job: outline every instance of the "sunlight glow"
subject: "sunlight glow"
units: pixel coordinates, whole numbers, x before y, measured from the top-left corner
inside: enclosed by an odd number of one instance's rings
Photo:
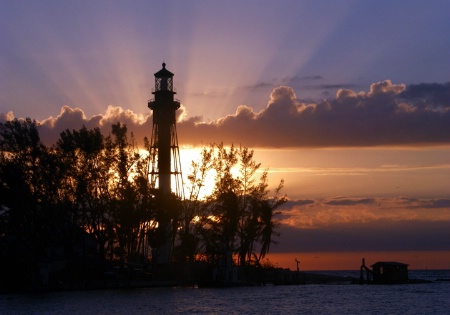
[[[191,147],[189,148],[185,147],[180,148],[181,164],[183,179],[185,185],[184,190],[185,197],[188,198],[190,197],[190,189],[191,191],[190,183],[188,177],[193,172],[192,163],[193,162],[201,163],[201,156],[202,148],[197,148]],[[208,176],[206,177],[202,187],[200,189],[199,196],[200,201],[212,193],[215,185],[215,180],[213,172],[209,172]]]

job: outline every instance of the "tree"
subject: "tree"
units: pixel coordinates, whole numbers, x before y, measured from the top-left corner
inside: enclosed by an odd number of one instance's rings
[[[280,195],[284,182],[280,182],[273,196],[269,196],[267,171],[262,171],[258,182],[256,176],[259,172],[260,164],[254,161],[254,151],[244,147],[237,148],[233,146],[227,148],[222,144],[210,146],[208,150],[203,149],[203,156],[207,151],[209,158],[202,161],[210,163],[192,168],[194,173],[190,175],[191,186],[202,187],[205,176],[198,176],[200,170],[211,171],[215,173],[214,191],[210,194],[203,203],[202,211],[193,212],[190,217],[197,217],[196,224],[200,232],[203,251],[209,261],[213,261],[229,252],[236,253],[241,266],[251,263],[253,258],[257,262],[267,254],[273,241],[273,236],[277,235],[276,228],[278,224],[275,217],[278,213],[276,209],[286,201],[286,197]],[[257,255],[255,251],[258,244],[260,248]]]
[[[98,245],[98,258],[111,261],[118,260],[122,264],[137,262],[147,258],[148,245],[157,253],[159,249],[167,255],[167,244],[174,246],[174,262],[194,261],[200,254],[212,263],[233,253],[238,259],[241,266],[258,262],[268,253],[277,229],[276,209],[287,200],[284,196],[279,196],[284,184],[282,180],[271,197],[268,188],[267,171],[260,171],[260,165],[254,161],[253,151],[243,147],[226,148],[223,144],[213,145],[203,149],[199,160],[192,162],[191,173],[188,177],[188,199],[182,200],[173,194],[163,196],[159,190],[152,187],[149,178],[150,154],[142,154],[135,143],[133,135],[128,136],[127,126],[119,123],[113,125],[110,134],[105,137],[98,128],[89,130],[84,126],[79,130],[64,130],[55,145],[47,147],[40,141],[37,122],[30,120],[15,120],[0,124],[0,254],[1,270],[15,270],[10,279],[13,283],[19,274],[35,284],[39,276],[39,261],[50,257],[48,253],[57,248],[66,248],[66,259],[79,259],[75,249],[78,235],[94,237]],[[209,176],[214,176],[212,194],[202,197]],[[83,263],[87,262],[85,249],[83,244]]]
[[[2,215],[2,224],[0,238],[2,245],[2,262],[10,265],[0,269],[9,271],[9,275],[14,274],[14,270],[22,270],[18,276],[26,276],[31,285],[36,283],[39,257],[43,256],[48,246],[58,243],[62,238],[68,217],[67,207],[60,202],[62,173],[63,168],[57,157],[56,153],[53,149],[45,147],[40,140],[36,122],[30,119],[20,120],[17,119],[0,124],[0,204]]]
[[[111,197],[109,190],[109,182],[112,174],[109,171],[110,159],[105,153],[105,139],[98,128],[89,130],[84,126],[79,130],[66,130],[60,134],[60,138],[57,142],[56,147],[66,168],[64,186],[66,189],[67,198],[71,201],[73,209],[74,222],[84,230],[95,236],[99,247],[99,255],[101,259],[105,258],[106,253],[105,249],[107,242],[112,240]]]

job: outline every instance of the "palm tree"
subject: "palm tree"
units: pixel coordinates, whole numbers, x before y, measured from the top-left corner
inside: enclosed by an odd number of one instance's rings
[[[259,257],[258,261],[265,257],[265,256],[269,251],[271,242],[273,244],[272,235],[278,236],[280,235],[275,230],[279,223],[273,219],[275,215],[280,214],[280,212],[273,212],[288,200],[285,195],[280,198],[279,195],[284,185],[284,180],[281,180],[280,184],[275,190],[275,196],[271,199],[267,199],[261,200],[260,208],[261,220],[263,226],[261,232],[261,248]]]

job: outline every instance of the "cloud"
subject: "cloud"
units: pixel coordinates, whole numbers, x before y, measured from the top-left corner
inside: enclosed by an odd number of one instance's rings
[[[409,208],[414,209],[450,209],[450,199],[441,198],[435,199],[423,199],[411,198],[403,197],[397,199],[398,203],[399,203],[403,204]]]
[[[282,216],[279,218],[283,224],[305,229],[311,228],[313,229],[322,228],[344,223],[361,224],[378,221],[401,221],[406,219],[414,221],[450,221],[450,200],[442,198],[419,199],[407,197],[391,198],[359,198],[334,197],[325,199],[309,200],[291,200],[281,207]]]
[[[57,141],[61,132],[67,129],[72,130],[79,130],[83,125],[90,129],[98,127],[105,135],[110,133],[112,124],[119,122],[128,126],[130,131],[134,133],[137,140],[142,140],[146,135],[149,139],[151,135],[152,122],[151,115],[145,116],[134,113],[129,110],[125,110],[120,107],[109,106],[104,114],[97,115],[87,118],[83,110],[79,108],[72,108],[68,106],[63,106],[59,114],[55,117],[50,116],[39,123],[39,130],[41,138],[46,144],[51,144]]]
[[[242,87],[245,89],[256,89],[269,87],[273,87],[274,85],[273,83],[265,82],[260,82],[253,85],[247,86]]]
[[[440,84],[423,84],[407,86],[403,84],[394,84],[388,80],[372,84],[367,92],[356,92],[350,89],[339,89],[333,99],[306,103],[299,100],[291,87],[281,86],[274,89],[265,108],[259,111],[245,105],[239,105],[234,113],[209,122],[202,122],[201,117],[188,117],[183,105],[177,112],[178,121],[177,127],[180,144],[193,145],[202,145],[216,142],[232,143],[252,147],[270,147],[275,148],[290,147],[384,146],[450,144],[450,83]],[[40,122],[41,137],[48,143],[56,141],[60,132],[66,129],[78,129],[85,125],[89,128],[98,127],[109,133],[111,123],[120,122],[126,124],[137,140],[151,136],[152,116],[150,110],[147,115],[138,114],[120,107],[109,106],[104,113],[87,118],[82,109],[64,106],[56,117],[50,117]],[[15,115],[11,112],[0,115],[0,120],[8,120]]]
[[[282,234],[276,239],[277,245],[273,247],[273,252],[367,251],[450,250],[449,234],[450,228],[450,200],[441,198],[431,199],[420,199],[407,197],[393,198],[358,198],[335,197],[326,199],[308,200],[290,200],[281,209],[281,215],[277,218],[282,222],[278,231]]]
[[[450,105],[450,82],[444,84],[432,83],[431,84],[423,83],[415,85],[409,85],[399,96],[415,102],[422,102],[425,104],[430,101],[437,106],[441,106],[448,109]]]
[[[320,75],[312,75],[308,76],[291,76],[285,77],[280,80],[278,79],[274,79],[270,82],[264,81],[259,82],[253,85],[243,86],[244,89],[255,89],[271,87],[275,87],[277,84],[277,82],[286,85],[293,85],[298,86],[298,84],[306,82],[317,81],[323,80],[323,77]],[[347,85],[316,85],[302,88],[309,89],[335,89],[340,87],[338,86],[345,87],[354,86],[349,84]]]
[[[352,89],[358,87],[357,85],[353,84],[323,84],[319,85],[311,85],[302,87],[305,89],[318,90],[327,90],[346,89]]]
[[[297,213],[306,207],[313,207],[316,202],[315,200],[309,199],[299,199],[297,200],[289,200],[278,208],[279,212],[277,215],[277,220],[281,221],[282,222],[292,222],[292,217],[296,217]]]
[[[298,200],[289,200],[284,204],[282,205],[281,209],[285,209],[289,210],[295,207],[299,207],[307,205],[313,205],[315,202],[315,200],[309,199],[302,199]]]
[[[330,200],[324,202],[324,204],[329,205],[342,205],[351,206],[362,205],[373,204],[377,201],[373,198],[351,198],[341,197],[337,197]]]
[[[307,81],[314,81],[321,80],[324,78],[320,75],[310,75],[312,76],[308,76],[298,77],[300,76],[287,77],[283,79],[282,78],[282,82],[286,84],[302,82]]]
[[[6,121],[10,121],[14,119],[15,117],[13,112],[11,111],[10,111],[6,113],[0,113],[0,122]]]
[[[356,251],[395,251],[450,250],[450,242],[448,242],[450,227],[450,221],[435,222],[427,221],[397,221],[379,220],[363,223],[341,223],[326,227],[322,227],[315,229],[301,229],[286,225],[282,225],[279,230],[281,236],[276,239],[277,245],[272,247],[272,252],[285,252]]]
[[[448,144],[450,140],[450,107],[441,101],[434,103],[437,97],[426,98],[427,94],[422,93],[420,103],[415,95],[403,94],[409,89],[403,84],[393,84],[389,80],[372,84],[368,92],[358,92],[348,89],[340,89],[332,100],[306,104],[299,101],[292,88],[282,86],[274,89],[266,108],[258,112],[249,107],[239,107],[235,113],[208,123],[183,123],[179,124],[180,138],[189,143],[205,143],[214,142],[237,143],[253,147],[312,147],[410,145]],[[438,90],[450,90],[449,84],[434,86]]]

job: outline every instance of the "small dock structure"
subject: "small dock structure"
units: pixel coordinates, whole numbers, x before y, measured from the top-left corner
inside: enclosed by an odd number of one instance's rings
[[[409,279],[408,274],[408,264],[398,262],[390,261],[388,262],[380,261],[370,266],[372,269],[368,268],[365,264],[365,260],[363,257],[362,264],[360,270],[360,283],[388,284],[408,283]],[[364,273],[367,275],[364,277]]]
[[[409,279],[408,278],[408,264],[397,262],[377,262],[370,267],[372,267],[373,277],[374,283],[387,283],[385,284],[394,283],[407,283]]]

